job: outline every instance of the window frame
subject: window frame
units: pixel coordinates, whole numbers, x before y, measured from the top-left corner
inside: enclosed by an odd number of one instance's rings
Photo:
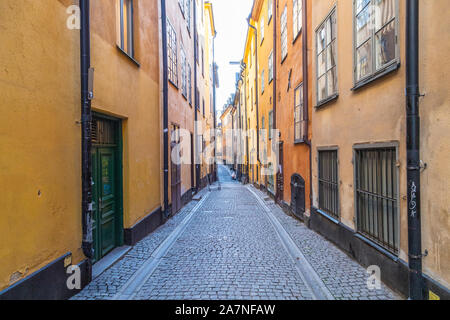
[[[272,50],[269,55],[268,64],[268,83],[270,84],[273,80],[274,76],[273,59],[273,50]]]
[[[187,78],[187,58],[186,54],[182,45],[180,45],[181,74],[181,91],[182,95],[186,100],[188,99]]]
[[[287,24],[288,26],[287,9],[287,4],[286,4],[280,17],[280,39],[281,59],[281,63],[283,63],[286,58],[288,54],[288,29]],[[283,56],[283,47],[284,39],[286,44],[285,47],[285,53]],[[285,19],[282,18],[285,14]],[[285,30],[285,36],[284,34],[283,30],[284,32]],[[284,24],[283,21],[283,19],[284,20]]]
[[[357,236],[394,260],[397,260],[399,256],[401,248],[400,238],[401,228],[401,215],[400,200],[401,196],[400,189],[400,167],[398,164],[400,153],[399,142],[378,142],[380,143],[364,144],[355,144],[353,147],[353,175],[354,215],[355,231]],[[397,253],[379,243],[359,230],[358,197],[357,190],[358,186],[357,181],[358,172],[357,159],[357,152],[360,151],[381,150],[379,149],[395,149],[395,166],[396,184],[395,189],[397,196],[395,203],[395,208],[397,212],[396,220],[395,222],[397,227],[394,242],[397,246]]]
[[[264,40],[265,34],[265,27],[264,20],[265,22],[264,16],[262,16],[260,24],[260,44],[261,46]]]
[[[373,27],[369,39],[365,41],[357,48],[357,32],[356,28],[357,8],[356,9],[357,0],[353,0],[352,11],[352,24],[353,40],[352,44],[353,48],[353,86],[352,90],[355,90],[389,73],[398,69],[400,65],[400,40],[399,42],[400,35],[399,0],[394,0],[395,13],[395,17],[385,24],[377,31]],[[376,64],[376,52],[375,43],[376,35],[384,28],[392,22],[395,24],[395,37],[396,41],[395,46],[395,58],[382,66],[377,71]],[[372,72],[358,80],[357,73],[357,50],[370,41],[371,42]],[[374,0],[369,0],[368,6],[373,6]]]
[[[328,147],[318,147],[317,150],[317,200],[318,204],[317,208],[319,213],[334,222],[339,224],[341,219],[341,210],[340,187],[340,174],[339,147],[335,146],[330,146]],[[336,152],[336,170],[337,180],[336,185],[337,183],[337,213],[332,213],[321,208],[320,188],[320,163],[321,165],[320,158],[320,154],[324,152]]]
[[[304,84],[302,81],[294,90],[294,144],[304,143],[307,139],[308,131],[308,117],[306,117],[307,110],[305,110],[305,102],[304,104],[305,99]],[[300,100],[298,105],[297,107],[296,100],[296,94],[297,90],[301,90],[301,95]],[[296,127],[297,123],[300,124],[300,132],[302,136],[297,138],[296,133]],[[300,115],[304,115],[302,116],[304,117],[297,121],[296,116],[296,109],[299,108],[300,110]]]
[[[268,20],[267,24],[269,25],[272,19],[273,13],[273,0],[268,0],[268,8],[267,10]]]
[[[324,105],[338,98],[339,94],[339,67],[338,44],[338,31],[339,33],[338,24],[338,11],[337,4],[335,4],[326,16],[320,23],[316,28],[314,33],[315,39],[315,73],[316,99],[316,104],[315,108],[319,108]],[[318,31],[324,26],[326,26],[326,22],[332,17],[333,13],[335,14],[336,22],[335,26],[336,32],[336,36],[334,40],[336,44],[335,57],[335,64],[334,68],[336,68],[336,92],[332,94],[328,94],[328,80],[327,72],[333,68],[326,70],[322,76],[327,77],[326,80],[327,96],[321,100],[319,100],[319,81],[321,77],[319,75],[319,57],[320,53],[327,51],[327,48],[323,49],[319,54],[318,49]],[[330,46],[333,41],[331,39]]]
[[[301,33],[301,32],[303,29],[303,1],[301,0],[293,0],[293,43],[298,38]],[[295,18],[296,14],[295,9],[295,2],[297,5],[297,26],[295,24]],[[297,30],[296,31],[296,26],[297,28],[300,20],[301,27]],[[299,8],[300,6],[300,9],[298,9]]]
[[[167,33],[168,33],[167,37],[168,41],[167,40],[168,68],[168,78],[169,82],[173,84],[178,89],[178,51],[177,38],[177,34],[175,29],[167,17]],[[171,33],[174,36],[171,39]],[[171,59],[171,55],[173,55],[173,60]]]
[[[273,116],[273,109],[268,112],[268,139],[271,140],[273,139],[273,121],[274,121]]]
[[[184,0],[185,2],[185,17],[186,21],[187,29],[190,35],[191,27],[191,15],[192,7],[191,0]],[[195,1],[197,0],[193,0]]]
[[[135,40],[134,29],[134,4],[133,0],[117,0],[118,6],[119,6],[118,29],[117,31],[119,38],[117,42],[117,45],[119,49],[134,61],[135,55],[135,48],[134,44]],[[127,24],[127,44],[125,44],[125,24],[124,7],[127,1],[128,3],[129,1],[131,14],[130,13],[131,20],[128,19],[128,17],[126,18]]]
[[[265,90],[265,70],[263,69],[261,73],[261,95],[263,95]]]

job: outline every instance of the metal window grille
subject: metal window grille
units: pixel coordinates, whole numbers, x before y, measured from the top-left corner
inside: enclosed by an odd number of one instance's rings
[[[356,194],[357,224],[358,232],[390,251],[396,254],[398,253],[398,210],[397,205],[398,201],[396,159],[396,148],[381,148],[379,149],[356,150]]]
[[[319,209],[334,217],[339,218],[339,197],[338,174],[338,162],[337,153],[336,149],[331,151],[320,151],[319,154]]]

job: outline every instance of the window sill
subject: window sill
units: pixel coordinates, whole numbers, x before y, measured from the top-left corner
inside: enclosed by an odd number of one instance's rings
[[[171,80],[169,78],[168,82],[178,90],[179,89],[177,84],[176,84]]]
[[[296,145],[307,144],[308,142],[307,140],[303,139],[296,139],[298,140],[294,140],[294,145]]]
[[[319,109],[332,102],[336,101],[340,95],[337,93],[325,99],[318,103],[315,107],[317,109]]]
[[[335,218],[330,215],[319,209],[317,209],[317,212],[324,217],[337,225],[340,225],[341,224],[339,220]]]
[[[140,68],[140,63],[132,57],[120,47],[121,46],[116,45],[116,48],[123,54],[128,58],[139,68]]]
[[[300,30],[294,38],[292,42],[292,45],[294,45],[299,37],[300,37],[300,35],[302,32],[303,28],[301,29]]]
[[[361,234],[359,233],[355,233],[354,236],[359,239],[366,243],[368,245],[374,248],[392,260],[396,262],[398,262],[400,258],[389,251],[385,249],[379,245],[365,237]]]
[[[359,82],[350,90],[355,91],[356,91],[361,88],[395,71],[399,69],[400,67],[400,62],[396,62],[392,64],[387,66],[368,78],[365,79]]]
[[[267,25],[270,25],[271,20],[272,22],[272,16],[273,16],[272,14],[269,18]]]
[[[284,58],[283,57],[280,64],[283,64],[286,59],[288,55],[287,53]]]

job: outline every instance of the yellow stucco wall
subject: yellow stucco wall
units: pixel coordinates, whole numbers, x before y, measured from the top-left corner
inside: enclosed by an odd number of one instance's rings
[[[421,159],[429,166],[421,175],[422,227],[422,246],[429,251],[429,256],[423,259],[424,272],[433,278],[450,288],[450,183],[450,168],[449,164],[450,146],[450,104],[449,87],[447,81],[442,81],[448,77],[450,61],[450,43],[449,39],[450,29],[450,9],[446,0],[436,0],[432,1],[420,0],[420,7],[420,87],[422,92],[426,94],[425,98],[420,100],[421,118]]]
[[[81,248],[81,154],[80,97],[79,30],[69,30],[66,26],[67,14],[66,9],[73,1],[4,0],[0,2],[0,39],[2,46],[0,53],[0,91],[2,116],[0,120],[0,181],[1,190],[0,205],[2,211],[0,218],[0,290],[27,276],[68,252],[73,254],[73,264],[84,259]],[[94,98],[92,105],[94,110],[123,118],[124,156],[124,228],[129,227],[160,206],[160,181],[158,73],[158,53],[157,28],[147,27],[157,22],[157,3],[140,1],[135,11],[136,19],[141,22],[135,30],[137,59],[142,65],[138,68],[116,48],[115,17],[115,3],[93,1],[91,13],[92,65],[95,69]]]
[[[23,0],[25,1],[5,0],[0,2],[0,40],[2,44],[0,52],[0,90],[2,115],[0,119],[0,185],[1,192],[0,203],[1,210],[0,219],[0,290],[70,251],[74,254],[74,261],[82,259],[81,244],[81,127],[76,122],[80,120],[79,53],[79,32],[66,29],[66,7],[58,2]]]
[[[400,69],[356,91],[351,91],[353,85],[353,74],[352,1],[340,0],[325,0],[313,2],[312,29],[315,30],[336,4],[337,10],[337,58],[339,99],[319,109],[314,110],[312,115],[313,167],[313,206],[318,207],[318,177],[317,148],[322,147],[338,146],[339,168],[339,189],[341,222],[355,231],[354,183],[353,146],[361,143],[398,142],[399,175],[398,180],[399,187],[400,243],[399,258],[408,262],[408,240],[406,191],[406,104],[404,91],[405,85],[405,0],[399,0],[399,29]],[[443,71],[448,67],[448,41],[433,40],[444,30],[449,30],[448,15],[448,6],[445,1],[420,1],[421,18],[421,89],[429,94],[421,100],[422,120],[421,132],[422,144],[421,157],[430,166],[422,175],[422,223],[423,250],[428,249],[430,255],[424,259],[424,271],[448,286],[450,280],[449,237],[448,162],[449,141],[448,128],[449,121],[448,104],[448,86],[442,80],[445,76]],[[316,53],[314,44],[313,49],[313,105],[316,105]],[[436,50],[436,42],[440,42],[440,49]]]

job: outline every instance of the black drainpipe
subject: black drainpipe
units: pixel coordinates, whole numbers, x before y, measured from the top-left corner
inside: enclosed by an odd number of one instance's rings
[[[412,300],[421,300],[424,298],[422,273],[422,256],[421,233],[420,169],[421,165],[420,158],[420,132],[419,99],[420,95],[419,88],[419,5],[418,0],[408,0],[406,3],[406,87],[407,109],[407,183],[408,215],[409,283],[409,298]]]
[[[82,233],[82,249],[84,254],[88,259],[88,268],[91,269],[91,260],[93,256],[92,213],[92,174],[91,151],[92,142],[91,139],[91,124],[92,120],[91,105],[91,97],[89,91],[90,48],[90,5],[89,0],[80,0],[80,17],[81,21],[80,38],[80,62],[81,84],[81,113],[82,135]],[[90,269],[87,273],[91,274]]]
[[[214,34],[213,41],[212,46],[213,44],[213,97],[213,111],[214,131],[214,172],[215,180],[218,180],[217,172],[216,155],[216,103],[216,85],[217,85],[216,81],[217,81],[216,77],[216,73],[215,52],[215,40],[217,35],[217,31],[214,30]]]
[[[167,51],[167,24],[166,7],[165,0],[161,0],[161,15],[162,39],[163,81],[163,123],[164,165],[164,215],[166,219],[169,215],[169,197],[168,193],[169,183],[169,149],[168,106],[168,79],[167,68],[168,64]]]
[[[196,153],[195,158],[194,156],[195,162],[195,172],[196,192],[199,192],[200,188],[200,165],[197,163],[199,159],[198,156],[198,135],[197,128],[196,124],[198,119],[198,111],[201,108],[200,103],[200,95],[197,96],[197,81],[198,83],[197,74],[197,63],[198,59],[197,52],[197,48],[199,45],[199,41],[197,31],[197,22],[196,1],[193,2],[194,38],[194,81],[195,93],[194,120],[195,118],[194,127],[194,144],[195,148],[194,149]]]
[[[302,60],[303,68],[303,77],[304,103],[306,111],[306,127],[307,125],[306,134],[306,138],[307,144],[309,148],[309,187],[310,211],[312,207],[312,183],[312,143],[309,137],[309,125],[310,121],[309,116],[309,79],[308,56],[308,23],[307,16],[308,18],[307,4],[307,0],[302,0],[303,4],[303,18],[302,43],[302,47],[303,62]]]
[[[257,160],[259,166],[260,164],[260,159],[259,148],[260,150],[259,136],[260,132],[259,131],[259,109],[258,88],[258,41],[257,37],[258,33],[256,28],[250,23],[250,16],[248,19],[248,23],[249,27],[253,29],[255,33],[254,39],[255,45],[255,94],[256,112],[256,116],[257,122],[256,120],[257,136]],[[259,180],[259,177],[256,178]]]
[[[273,128],[269,128],[275,130],[277,129],[277,120],[276,122],[277,116],[277,79],[277,28],[276,30],[277,22],[277,0],[273,0],[272,20],[273,26],[273,55],[272,57],[273,61],[272,66],[273,64],[273,98],[272,96],[273,102]],[[279,174],[278,167],[275,176],[276,183],[275,188],[276,192],[275,201],[278,201],[280,195],[279,184],[278,177],[279,179]],[[279,148],[280,145],[277,145],[276,148]],[[274,139],[275,142],[278,139]]]

